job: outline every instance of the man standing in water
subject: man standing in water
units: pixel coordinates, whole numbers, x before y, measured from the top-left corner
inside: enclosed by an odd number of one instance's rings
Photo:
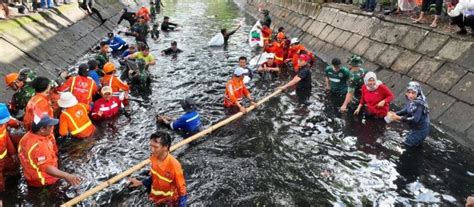
[[[159,206],[177,206],[182,207],[186,206],[187,198],[187,193],[185,180],[181,166],[181,165],[169,152],[172,140],[169,134],[162,132],[158,132],[150,135],[150,143],[151,153],[150,160],[151,164],[150,177],[144,180],[140,181],[135,178],[130,178],[131,187],[145,186],[148,190],[150,199]]]
[[[250,93],[245,85],[243,80],[246,73],[246,70],[240,67],[238,67],[234,72],[231,80],[226,83],[225,97],[224,102],[224,106],[229,108],[234,107],[238,107],[241,112],[246,113],[247,111],[245,107],[240,103],[244,96],[250,101],[252,105],[256,105],[250,94]]]
[[[347,93],[343,104],[341,107],[341,112],[346,112],[348,104],[352,101],[358,104],[361,93],[361,88],[364,83],[364,77],[368,70],[361,68],[363,61],[360,56],[354,55],[350,57],[348,62],[350,66],[350,70],[351,74],[349,79],[349,83]],[[355,100],[353,101],[354,96]]]
[[[241,27],[240,23],[237,27],[237,28],[230,32],[229,31],[228,33],[226,28],[221,29],[221,32],[224,38],[224,46],[227,46],[228,45],[228,41],[231,35],[232,35]]]
[[[300,68],[297,75],[289,82],[280,88],[285,89],[291,86],[296,85],[296,95],[298,96],[298,100],[300,104],[309,105],[308,101],[311,95],[312,83],[310,67],[308,63],[311,59],[311,57],[305,54],[301,54],[298,61],[298,66],[299,64]]]

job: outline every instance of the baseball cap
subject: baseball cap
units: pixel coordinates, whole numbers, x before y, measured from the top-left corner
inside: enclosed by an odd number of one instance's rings
[[[237,76],[241,76],[246,73],[247,73],[247,70],[241,67],[239,67],[235,69],[233,74]]]

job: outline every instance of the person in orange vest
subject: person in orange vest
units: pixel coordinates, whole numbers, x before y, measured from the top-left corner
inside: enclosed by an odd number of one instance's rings
[[[234,71],[231,81],[230,79],[226,84],[226,89],[225,93],[224,106],[229,108],[232,107],[238,107],[241,112],[245,113],[247,112],[246,108],[239,102],[244,98],[242,97],[247,97],[247,98],[251,103],[251,104],[256,106],[256,104],[252,98],[246,86],[243,81],[245,75],[247,71],[246,69],[239,67]]]
[[[90,107],[88,104],[80,103],[72,93],[68,92],[62,93],[58,102],[59,106],[64,109],[63,110],[59,118],[59,133],[63,138],[69,134],[76,138],[86,138],[91,136],[95,131],[95,127],[92,123],[88,116],[88,112]]]
[[[149,199],[160,206],[174,206],[185,207],[187,200],[187,193],[185,179],[181,165],[178,160],[171,155],[169,151],[172,141],[171,137],[169,134],[162,132],[158,132],[151,135],[150,137],[151,157],[150,155],[151,168],[150,177],[141,181],[134,178],[129,179],[132,188],[133,187],[145,186],[149,192]]]
[[[143,6],[137,11],[136,16],[138,20],[138,18],[142,18],[147,22],[149,22],[151,18],[149,9],[147,7]]]
[[[3,192],[5,189],[5,184],[4,173],[10,171],[14,170],[16,166],[14,166],[18,163],[17,158],[17,153],[12,141],[9,136],[7,127],[19,127],[21,123],[15,119],[11,117],[6,104],[0,103],[0,192]]]
[[[49,98],[50,88],[50,80],[45,77],[37,77],[31,82],[31,86],[35,89],[35,96],[32,97],[28,103],[25,110],[25,114],[23,118],[24,128],[28,131],[32,130],[32,125],[35,118],[40,117],[45,114],[53,118],[53,110],[50,97]],[[53,129],[51,129],[49,140],[53,143],[56,154],[58,151],[54,134]]]
[[[121,100],[117,97],[112,96],[112,88],[109,86],[104,86],[101,91],[103,97],[97,100],[94,104],[91,115],[94,120],[107,119],[115,116],[119,114],[121,109],[125,108],[124,107]]]
[[[56,88],[57,91],[62,92],[68,91],[72,93],[77,99],[81,103],[87,104],[88,105],[93,103],[93,96],[98,92],[98,88],[94,80],[88,76],[88,64],[80,64],[78,72],[78,76],[73,76],[69,78],[60,86]]]
[[[278,33],[277,38],[277,40],[269,44],[268,47],[264,48],[267,53],[274,53],[275,55],[275,63],[280,67],[284,64],[285,56],[285,50],[284,45],[285,35],[282,33]]]
[[[128,99],[129,87],[127,83],[123,82],[115,75],[116,69],[114,64],[110,62],[109,62],[104,65],[103,73],[104,72],[105,74],[103,78],[102,76],[101,82],[102,86],[109,86],[112,88],[113,92],[113,96],[115,96],[119,97],[123,101],[126,106],[128,102]]]
[[[65,179],[70,184],[74,186],[80,184],[81,180],[78,176],[68,173],[58,169],[58,158],[54,148],[55,143],[52,143],[49,137],[53,128],[59,121],[50,117],[45,113],[41,118],[37,118],[33,124],[31,130],[24,135],[20,141],[18,148],[18,156],[23,169],[23,173],[28,185],[34,187],[41,187],[53,185],[60,179]]]
[[[309,56],[311,58],[309,64],[310,68],[312,66],[314,62],[314,58],[313,54],[304,47],[305,46],[299,43],[301,42],[297,39],[299,38],[292,38],[290,43],[290,47],[289,51],[288,56],[285,62],[287,62],[292,61],[295,72],[298,73],[300,67],[298,63],[299,58],[301,54],[305,54]]]
[[[264,41],[264,45],[265,45],[269,44],[272,38],[272,30],[269,26],[264,24],[261,29],[262,35]]]

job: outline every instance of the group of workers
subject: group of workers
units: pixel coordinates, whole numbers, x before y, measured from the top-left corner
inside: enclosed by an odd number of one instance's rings
[[[58,167],[58,148],[56,144],[56,135],[63,137],[69,136],[81,139],[91,137],[95,131],[94,120],[109,119],[118,115],[128,103],[128,94],[131,87],[116,75],[117,70],[115,65],[109,61],[109,46],[113,53],[125,59],[142,59],[147,66],[157,64],[146,43],[147,35],[141,34],[148,32],[145,12],[137,12],[136,16],[140,29],[132,30],[138,45],[129,45],[115,34],[108,34],[108,40],[100,43],[100,48],[96,58],[78,66],[77,75],[61,74],[65,80],[60,86],[54,86],[55,82],[45,77],[38,77],[30,70],[22,70],[18,73],[12,73],[5,76],[6,85],[15,91],[10,105],[0,104],[0,191],[4,190],[4,174],[13,160],[18,159],[23,168],[23,174],[29,186],[38,187],[53,185],[60,179],[64,179],[73,186],[81,182],[79,176],[62,171]],[[379,81],[374,73],[361,68],[363,62],[361,58],[354,55],[348,60],[349,68],[344,67],[336,57],[326,69],[326,87],[332,96],[345,97],[340,110],[345,112],[352,103],[358,103],[353,114],[363,113],[369,116],[407,122],[411,130],[405,142],[408,146],[416,146],[421,144],[428,134],[429,128],[428,105],[419,83],[410,82],[406,91],[407,105],[399,112],[389,112],[389,104],[395,98],[389,88]],[[271,22],[268,11],[263,10],[262,31],[265,42],[263,50],[270,53],[265,62],[258,67],[258,73],[263,74],[268,73],[275,74],[290,68],[294,77],[279,89],[287,89],[295,85],[299,103],[308,106],[312,88],[311,68],[315,60],[313,53],[305,48],[297,38],[288,39],[284,33],[284,28],[279,28],[275,38],[270,28]],[[170,135],[163,131],[150,135],[151,157],[150,177],[141,181],[134,178],[130,179],[131,187],[146,186],[151,200],[156,203],[185,206],[187,198],[185,181],[181,165],[169,152],[172,141]],[[247,57],[240,57],[238,67],[233,71],[231,79],[227,82],[224,97],[224,106],[246,113],[243,101],[244,97],[248,99],[252,105],[256,104],[244,81],[246,76],[253,76],[252,70],[247,66]],[[192,98],[186,97],[180,102],[185,114],[176,120],[165,115],[157,115],[156,120],[170,129],[192,134],[200,130],[201,123],[196,104]],[[10,139],[9,134],[9,127],[19,127],[23,125],[27,132],[19,141]],[[163,55],[176,54],[180,52],[175,41],[169,49],[162,51]],[[162,27],[170,28],[173,24],[164,20]],[[235,31],[228,33],[223,28],[222,33],[227,35],[226,41]],[[12,117],[21,115],[24,110],[22,122]],[[59,123],[59,129],[54,130]]]

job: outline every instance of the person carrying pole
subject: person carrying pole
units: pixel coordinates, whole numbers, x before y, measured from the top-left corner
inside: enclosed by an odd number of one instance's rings
[[[245,107],[240,103],[244,96],[248,98],[252,105],[256,105],[249,92],[243,80],[245,75],[247,71],[246,69],[239,67],[234,71],[231,81],[230,79],[226,84],[225,97],[224,102],[224,106],[229,108],[234,107],[238,107],[241,112],[246,113],[247,111]]]
[[[150,158],[151,165],[150,176],[146,179],[141,181],[135,178],[129,179],[132,188],[133,187],[145,186],[149,192],[149,199],[158,205],[171,206],[177,206],[182,207],[186,206],[187,196],[186,184],[181,165],[178,160],[169,153],[172,141],[171,137],[169,134],[162,132],[158,132],[150,135],[150,140],[151,154]]]

